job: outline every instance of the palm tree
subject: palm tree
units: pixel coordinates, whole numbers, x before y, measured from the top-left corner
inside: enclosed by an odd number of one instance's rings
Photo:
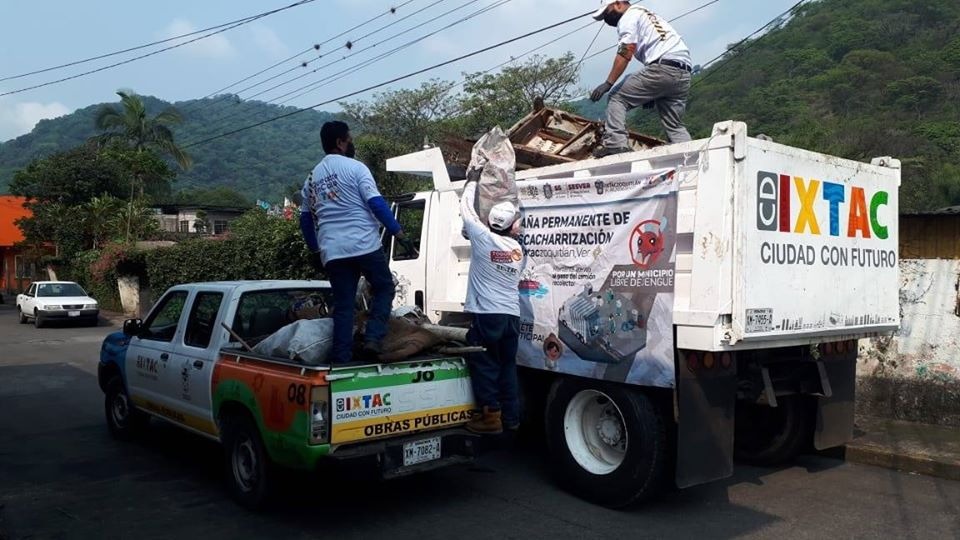
[[[98,111],[95,121],[96,127],[104,132],[100,137],[101,142],[120,141],[139,151],[151,149],[170,156],[185,170],[190,167],[192,161],[190,156],[175,143],[173,131],[168,126],[182,123],[182,117],[176,109],[171,107],[151,118],[147,116],[146,107],[141,97],[129,90],[121,90],[117,92],[121,99],[122,111],[110,105],[106,105]]]
[[[171,107],[152,117],[148,117],[145,104],[140,96],[129,90],[118,90],[122,108],[118,109],[111,105],[106,105],[99,110],[95,119],[96,128],[104,132],[98,137],[101,144],[119,142],[138,152],[153,150],[173,158],[183,170],[189,168],[192,162],[191,158],[175,141],[173,132],[169,126],[182,123],[182,118],[178,111]],[[131,191],[128,211],[127,242],[130,235],[130,219],[134,213],[133,202],[136,185],[140,184],[140,195],[143,196],[142,174],[136,171],[131,180]]]

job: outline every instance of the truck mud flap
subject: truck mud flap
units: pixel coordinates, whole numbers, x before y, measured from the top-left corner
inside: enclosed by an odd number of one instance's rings
[[[850,441],[853,435],[856,380],[856,351],[844,358],[832,359],[820,362],[820,373],[823,386],[831,391],[817,398],[817,421],[814,436],[814,446],[818,451],[843,445]]]
[[[677,396],[678,418],[676,481],[677,487],[684,488],[728,477],[733,475],[734,425],[737,384],[735,356],[731,353],[704,353],[689,351],[680,351],[677,356]]]

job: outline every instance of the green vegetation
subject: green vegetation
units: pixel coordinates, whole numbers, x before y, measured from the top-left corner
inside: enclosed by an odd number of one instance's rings
[[[220,96],[204,100],[191,100],[172,104],[149,96],[141,96],[147,117],[155,117],[174,106],[184,121],[176,128],[176,142],[193,157],[191,169],[180,173],[172,187],[179,191],[227,186],[251,199],[276,199],[290,195],[290,186],[301,185],[308,172],[323,155],[319,140],[319,129],[323,122],[332,118],[333,114],[310,111],[189,149],[189,144],[231,129],[291,111],[292,107],[280,107],[259,102],[238,102],[234,96]],[[62,117],[39,122],[31,133],[0,144],[0,192],[7,191],[15,173],[35,159],[70,150],[100,134],[95,122],[98,113],[104,107],[100,104],[84,108]],[[165,195],[156,194],[163,199],[177,198],[176,194],[169,192]]]
[[[732,53],[695,78],[686,119],[694,137],[707,137],[714,122],[731,119],[747,122],[753,134],[765,133],[781,143],[858,160],[887,155],[904,161],[901,210],[931,209],[960,204],[960,3],[954,0],[822,0],[803,5],[795,15],[772,31]],[[634,116],[636,129],[656,135],[663,132],[654,114],[640,110]],[[587,103],[578,109],[587,116],[601,117],[604,103]]]

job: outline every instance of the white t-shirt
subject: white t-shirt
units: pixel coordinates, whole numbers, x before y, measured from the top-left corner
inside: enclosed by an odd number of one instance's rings
[[[477,314],[499,314],[519,316],[519,285],[523,263],[523,254],[519,242],[513,238],[496,234],[489,230],[476,213],[474,202],[477,186],[477,182],[470,182],[465,187],[461,202],[461,213],[464,223],[464,227],[471,243],[471,258],[465,307],[465,312]]]
[[[312,212],[317,228],[317,239],[324,264],[334,260],[365,255],[382,248],[380,237],[380,224],[366,202],[381,195],[367,166],[361,162],[341,155],[332,154],[326,156],[314,169],[304,184],[302,210]]]
[[[638,5],[632,5],[623,15],[618,24],[619,43],[626,45],[637,44],[635,56],[643,64],[648,65],[660,59],[671,60],[684,63],[692,66],[691,56],[688,48],[681,36],[668,22],[652,12]]]

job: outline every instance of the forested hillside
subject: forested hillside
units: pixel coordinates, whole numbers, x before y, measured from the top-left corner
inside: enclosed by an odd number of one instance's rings
[[[693,136],[707,136],[714,122],[731,118],[748,122],[752,134],[765,133],[779,142],[859,160],[885,155],[899,157],[904,163],[901,208],[908,210],[937,208],[960,204],[960,2],[954,0],[822,0],[806,4],[776,29],[741,48],[694,78],[687,118]],[[635,117],[637,129],[655,134],[662,132],[650,111],[639,111]],[[579,110],[594,117],[602,114],[602,108],[588,102]]]
[[[195,161],[189,170],[179,172],[173,187],[177,191],[228,185],[250,199],[265,198],[276,199],[290,193],[290,187],[301,183],[310,169],[322,155],[319,138],[320,125],[334,115],[324,112],[308,111],[283,120],[274,122],[205,144],[187,149]],[[148,110],[152,115],[172,105],[184,116],[184,124],[175,128],[177,142],[184,145],[242,126],[294,110],[254,101],[242,102],[227,96],[171,104],[156,98],[143,96]],[[0,192],[5,192],[15,171],[25,166],[33,159],[75,147],[97,133],[94,124],[94,116],[101,105],[92,105],[60,118],[40,121],[31,133],[0,144]]]

